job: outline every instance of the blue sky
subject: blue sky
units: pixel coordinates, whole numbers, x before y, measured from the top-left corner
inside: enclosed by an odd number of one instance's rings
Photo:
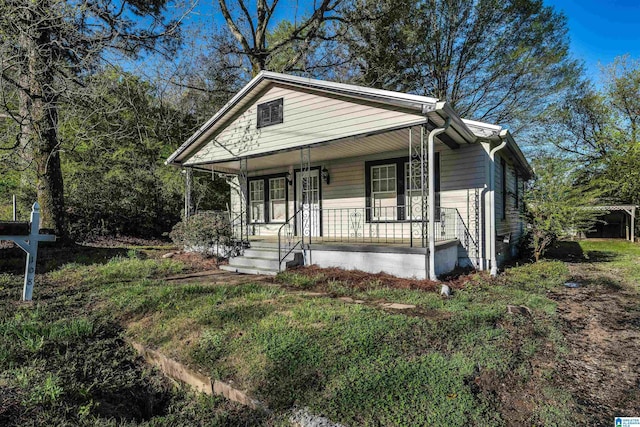
[[[563,12],[568,17],[569,35],[571,39],[571,49],[575,58],[584,61],[588,76],[596,82],[600,74],[599,63],[606,65],[612,62],[617,55],[629,54],[633,58],[640,58],[640,0],[575,0],[544,0],[545,4],[553,6],[558,10]]]
[[[605,65],[611,63],[616,56],[628,54],[633,58],[640,58],[640,0],[544,0],[544,4],[552,6],[567,15],[572,54],[575,58],[584,62],[587,74],[591,79],[597,82],[600,75],[599,63]],[[187,23],[201,23],[205,22],[209,25],[223,26],[224,22],[216,7],[212,7],[216,0],[199,0],[193,15],[187,18]],[[280,15],[275,17],[274,22],[282,18],[294,18],[297,10],[298,19],[310,6],[306,1],[281,0],[278,9]],[[230,0],[229,4],[236,3]]]

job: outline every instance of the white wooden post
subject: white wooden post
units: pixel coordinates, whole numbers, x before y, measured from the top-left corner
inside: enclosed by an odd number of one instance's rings
[[[23,300],[28,301],[32,300],[33,289],[34,285],[38,244],[38,239],[33,237],[39,235],[40,213],[39,205],[36,201],[33,206],[30,218],[30,230],[29,241],[26,249],[23,248],[27,254],[24,285],[23,292]]]
[[[635,242],[635,216],[636,208],[634,205],[631,210],[631,241],[634,242]]]
[[[0,240],[5,240],[12,241],[18,245],[27,255],[23,293],[23,301],[30,301],[32,298],[35,276],[38,245],[39,241],[56,241],[56,235],[43,234],[42,236],[39,232],[40,222],[40,208],[37,202],[33,204],[31,215],[30,230],[28,235],[0,235]]]

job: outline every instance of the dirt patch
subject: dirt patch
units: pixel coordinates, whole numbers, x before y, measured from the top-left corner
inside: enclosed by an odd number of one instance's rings
[[[200,254],[189,252],[177,252],[171,259],[182,262],[186,267],[188,272],[197,272],[219,270],[219,265],[223,264],[214,258],[205,257]],[[159,258],[163,255],[172,251],[165,251],[155,254],[155,257]]]
[[[509,337],[504,344],[504,351],[514,354],[511,370],[505,374],[499,374],[490,369],[479,371],[472,381],[471,387],[486,401],[491,402],[499,409],[502,419],[507,420],[509,425],[547,425],[548,420],[541,417],[540,410],[546,406],[558,406],[555,396],[549,393],[545,388],[549,383],[548,378],[552,377],[556,371],[556,349],[553,343],[548,340],[543,340],[533,356],[528,355],[526,348],[530,338],[540,336],[534,321],[529,316],[517,315],[505,318],[495,326],[505,330]],[[593,425],[586,422],[586,418],[574,419],[576,425]],[[571,412],[575,414],[575,410],[571,407]]]
[[[408,279],[396,277],[386,273],[369,273],[357,270],[346,270],[338,268],[322,268],[312,265],[310,266],[296,267],[288,271],[306,276],[315,280],[316,287],[321,288],[328,283],[333,281],[337,281],[345,283],[357,290],[366,290],[371,288],[373,283],[378,287],[387,287],[397,289],[406,289],[432,291],[439,291],[441,287],[442,283],[445,283],[454,289],[459,289],[463,287],[467,280],[465,275],[449,278],[446,282],[439,282],[428,280]]]
[[[171,284],[192,284],[196,283],[218,285],[239,285],[251,283],[260,283],[273,284],[274,280],[273,276],[259,275],[245,275],[218,269],[206,269],[199,271],[196,266],[188,273],[167,277],[164,280]],[[199,265],[203,268],[208,266],[204,264]]]
[[[559,290],[551,293],[550,297],[558,302],[558,313],[569,352],[558,365],[559,379],[563,389],[570,391],[594,425],[610,425],[614,416],[637,416],[640,412],[640,336],[640,297],[637,292],[619,281],[613,273],[588,264],[569,264],[570,270],[576,282],[583,284],[580,288]]]

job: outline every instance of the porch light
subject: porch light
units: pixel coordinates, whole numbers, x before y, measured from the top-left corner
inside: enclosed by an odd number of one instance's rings
[[[323,169],[321,171],[322,180],[328,185],[330,184],[330,177],[329,172],[326,167],[323,167]]]
[[[288,184],[288,185],[292,185],[293,183],[292,176],[291,178],[291,173],[287,171],[285,177]]]

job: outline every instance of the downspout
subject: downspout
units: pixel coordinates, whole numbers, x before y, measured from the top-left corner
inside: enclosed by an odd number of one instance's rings
[[[506,135],[507,131],[502,131],[499,136],[501,140],[501,143],[490,151],[490,216],[490,246],[491,268],[490,272],[491,276],[496,276],[498,272],[496,248],[496,228],[495,205],[495,154],[507,145]]]
[[[443,127],[433,129],[428,135],[428,176],[429,180],[428,191],[428,213],[429,227],[428,231],[429,253],[429,280],[437,280],[435,272],[435,219],[436,215],[435,204],[435,162],[434,139],[436,136],[446,131],[450,124],[451,119],[447,118],[443,126]]]

